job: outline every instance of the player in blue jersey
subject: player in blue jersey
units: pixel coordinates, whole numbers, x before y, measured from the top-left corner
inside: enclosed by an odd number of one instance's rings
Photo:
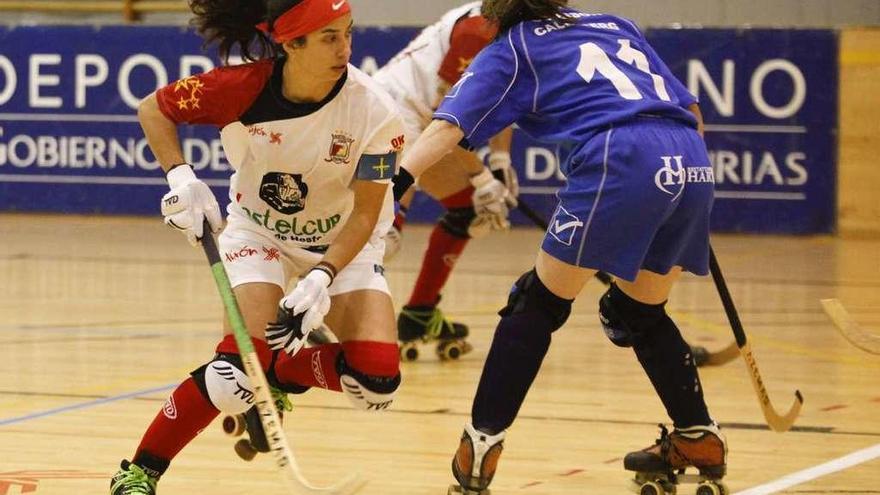
[[[407,189],[412,180],[458,144],[479,143],[514,123],[533,137],[558,142],[566,158],[562,166],[568,182],[557,194],[559,202],[533,269],[516,280],[501,316],[472,407],[472,422],[466,426],[452,465],[462,492],[480,493],[486,490],[494,474],[506,430],[511,426],[548,350],[552,333],[566,322],[574,299],[598,269],[615,275],[617,280],[600,299],[599,312],[604,331],[615,345],[632,348],[676,427],[650,448],[626,455],[625,468],[640,472],[666,472],[691,466],[698,468],[700,480],[714,485],[726,473],[726,443],[707,409],[692,353],[664,308],[670,292],[683,269],[702,276],[708,273],[708,235],[714,185],[713,173],[701,134],[702,120],[696,100],[674,76],[630,20],[609,15],[584,13],[567,7],[565,0],[484,0],[482,14],[499,25],[498,39],[484,49],[445,97],[432,122],[406,156],[395,182],[396,195]],[[506,208],[504,188],[492,183],[476,191],[500,210]]]

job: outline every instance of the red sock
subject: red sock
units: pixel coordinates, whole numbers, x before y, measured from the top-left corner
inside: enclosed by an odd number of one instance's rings
[[[438,223],[433,230],[423,260],[420,272],[407,306],[432,306],[436,305],[440,292],[444,286],[459,256],[470,239],[452,235]],[[440,201],[447,208],[463,208],[471,206],[473,188],[469,187]]]
[[[145,433],[137,449],[134,460],[138,458],[144,452],[169,462],[217,416],[219,412],[202,394],[192,378],[187,378],[170,396]]]
[[[323,388],[339,392],[341,391],[340,379],[336,367],[336,363],[340,352],[344,353],[348,365],[365,374],[374,376],[393,377],[399,373],[399,353],[397,344],[368,341],[350,341],[340,344],[328,344],[310,348],[303,348],[292,358],[285,354],[280,354],[275,365],[275,374],[281,383]]]
[[[346,361],[350,367],[367,375],[385,377],[394,377],[398,375],[400,359],[398,344],[372,341],[346,341],[342,345]]]
[[[191,377],[185,380],[172,394],[146,431],[136,452],[134,460],[145,453],[166,461],[170,461],[209,424],[220,413],[203,394]],[[271,357],[271,352],[264,340],[252,339],[255,348],[264,370],[268,368]],[[226,335],[216,348],[217,353],[239,354],[233,335]]]
[[[310,348],[302,348],[293,358],[284,353],[279,353],[275,366],[275,375],[282,384],[293,384],[311,387],[319,387],[341,392],[339,378],[336,368],[336,360],[343,347],[339,344],[333,343]]]

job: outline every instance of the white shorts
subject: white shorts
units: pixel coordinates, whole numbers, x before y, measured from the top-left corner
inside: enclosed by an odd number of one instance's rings
[[[285,293],[316,264],[322,259],[323,253],[292,246],[288,243],[264,236],[252,231],[227,226],[219,237],[219,247],[221,258],[231,283],[232,287],[248,283],[260,282],[278,285]],[[352,261],[338,273],[328,291],[330,296],[361,290],[376,290],[390,295],[383,268],[384,240],[374,235]]]

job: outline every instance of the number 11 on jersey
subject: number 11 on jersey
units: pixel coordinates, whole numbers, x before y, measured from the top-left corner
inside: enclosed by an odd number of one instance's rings
[[[580,45],[580,59],[577,69],[578,74],[587,82],[591,82],[597,72],[609,81],[623,98],[630,100],[643,100],[643,95],[629,77],[613,63],[608,54],[595,43],[590,42]],[[652,78],[656,94],[662,101],[671,101],[662,76],[652,73],[649,65],[647,56],[642,52],[632,47],[629,40],[622,39],[618,40],[620,48],[616,55],[619,60],[647,74]]]

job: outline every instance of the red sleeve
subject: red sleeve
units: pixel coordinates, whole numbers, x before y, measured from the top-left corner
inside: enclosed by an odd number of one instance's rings
[[[270,59],[254,63],[243,65],[217,68],[205,73],[179,80],[159,89],[156,94],[160,110],[168,118],[177,124],[210,124],[221,128],[237,120],[249,108],[260,93],[272,74],[273,64]]]
[[[445,57],[438,72],[439,76],[446,82],[452,85],[456,83],[475,57],[496,35],[497,29],[481,16],[475,16],[462,19],[454,26],[450,40],[450,48]]]

